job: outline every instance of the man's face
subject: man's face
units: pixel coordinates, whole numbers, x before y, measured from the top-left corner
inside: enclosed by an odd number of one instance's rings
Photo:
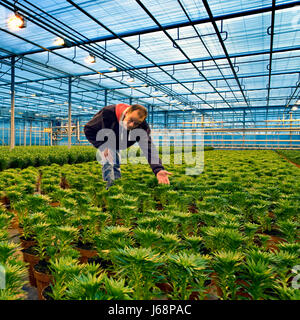
[[[139,115],[139,111],[137,110],[134,111],[130,113],[126,113],[124,118],[122,122],[122,124],[127,130],[131,130],[137,127],[143,122],[144,118]]]

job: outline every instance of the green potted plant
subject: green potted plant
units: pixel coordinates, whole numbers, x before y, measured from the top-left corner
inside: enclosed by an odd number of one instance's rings
[[[288,242],[293,242],[297,240],[299,236],[299,224],[297,221],[293,221],[290,219],[283,221],[279,221],[278,224],[280,230],[283,234],[285,238]]]
[[[128,283],[134,290],[133,299],[140,300],[154,298],[157,294],[155,284],[160,281],[162,277],[159,271],[159,267],[163,266],[162,258],[159,253],[155,253],[149,248],[138,248],[126,247],[123,249],[115,249],[111,255],[117,271],[121,276],[126,277]]]
[[[134,237],[137,241],[142,247],[150,248],[151,247],[152,248],[159,245],[158,244],[161,236],[161,233],[154,229],[142,228],[139,227],[134,229]]]
[[[237,279],[236,275],[243,261],[244,257],[240,252],[226,251],[220,251],[216,253],[215,252],[213,262],[213,267],[216,273],[217,283],[221,289],[223,294],[222,299],[226,300],[230,299],[236,301],[237,295],[238,286],[236,281]]]
[[[186,249],[190,249],[193,253],[197,254],[199,253],[203,253],[204,247],[204,242],[202,237],[200,236],[195,235],[191,236],[185,236],[184,239],[184,245]]]
[[[97,228],[98,216],[96,212],[90,213],[92,212],[87,212],[86,214],[81,216],[77,217],[77,226],[80,228],[78,241],[75,245],[77,250],[81,253],[81,263],[87,263],[88,259],[96,255],[98,253],[95,249],[95,236],[98,232]]]
[[[241,268],[242,270],[240,276],[244,282],[241,284],[250,295],[253,300],[269,299],[267,293],[266,295],[266,290],[271,288],[275,285],[274,279],[275,277],[274,268],[270,265],[268,260],[261,259],[256,261],[250,257],[246,257],[245,265],[244,263]]]
[[[177,254],[169,254],[167,257],[167,265],[169,276],[170,282],[173,288],[173,292],[171,294],[172,299],[188,300],[193,292],[197,292],[198,296],[200,300],[204,299],[205,293],[205,281],[209,279],[209,275],[208,258],[203,256],[199,254],[192,254],[184,251]]]
[[[160,238],[158,242],[158,245],[157,249],[159,248],[162,252],[171,253],[178,250],[180,248],[181,244],[181,242],[177,235],[172,233],[161,233]]]
[[[43,299],[66,300],[66,291],[68,287],[68,283],[73,280],[76,276],[80,274],[83,268],[83,265],[79,264],[78,260],[72,256],[66,255],[58,258],[52,258],[49,260],[51,273],[53,276],[53,282],[48,287],[44,288],[43,293]]]
[[[50,265],[48,261],[49,259],[49,255],[53,251],[51,247],[52,245],[51,233],[51,225],[46,222],[40,222],[34,225],[34,234],[35,234],[34,238],[36,242],[35,250],[39,259],[38,263],[33,266],[33,270],[34,276],[37,286],[38,296],[39,300],[42,300],[42,290],[49,285],[52,279],[49,268]]]

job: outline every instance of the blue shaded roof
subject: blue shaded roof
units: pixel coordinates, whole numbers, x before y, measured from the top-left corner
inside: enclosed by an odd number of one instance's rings
[[[16,109],[20,111],[36,110],[48,115],[67,114],[68,88],[68,78],[72,76],[72,115],[85,115],[92,114],[107,103],[136,102],[150,106],[154,106],[154,110],[202,110],[215,112],[227,110],[231,112],[244,108],[251,117],[258,108],[265,111],[265,116],[273,114],[277,117],[299,102],[300,58],[300,1],[244,0],[207,0],[203,1],[185,0],[149,0],[145,1],[123,0],[42,0],[30,0],[0,1],[0,95],[1,114],[8,112],[10,105],[10,83],[11,57],[16,56],[15,71]],[[16,10],[27,20],[27,27],[16,31],[8,29],[7,20]],[[68,39],[67,48],[53,44],[56,38]],[[90,53],[96,57],[96,63],[89,64],[84,60]],[[134,78],[131,83],[127,78]]]

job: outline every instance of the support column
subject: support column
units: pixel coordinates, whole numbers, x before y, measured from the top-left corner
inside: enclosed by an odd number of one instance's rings
[[[104,106],[107,106],[108,105],[107,94],[107,89],[105,89],[104,92]]]
[[[11,114],[10,133],[10,150],[14,149],[15,145],[15,59],[14,55],[11,59]]]
[[[26,146],[26,119],[24,119],[24,146]]]
[[[153,130],[154,121],[154,118],[153,105],[151,105],[151,124],[153,126],[151,126]]]
[[[292,112],[290,112],[290,131],[291,129],[290,134],[290,147],[292,147],[292,121],[293,117],[292,116]]]
[[[68,149],[72,148],[71,147],[71,142],[72,137],[71,132],[71,96],[72,92],[71,91],[72,83],[72,79],[70,76],[68,79]]]
[[[32,120],[30,120],[30,147],[32,144]]]
[[[77,140],[80,145],[80,128],[79,121],[77,118],[77,128],[76,133],[77,131]]]
[[[50,134],[50,146],[54,145],[53,144],[53,123],[51,119],[50,126],[51,127]]]
[[[39,145],[43,145],[43,136],[44,138],[43,129],[43,123],[41,120],[40,134]]]
[[[243,147],[245,147],[245,116],[246,118],[245,109],[243,112]]]
[[[164,113],[164,128],[167,128],[168,119],[168,115],[166,110]]]

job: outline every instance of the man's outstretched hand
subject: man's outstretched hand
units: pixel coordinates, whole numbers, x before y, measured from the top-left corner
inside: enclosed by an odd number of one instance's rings
[[[157,174],[156,176],[159,184],[170,184],[168,177],[168,175],[169,175],[173,174],[165,170],[160,170]]]

